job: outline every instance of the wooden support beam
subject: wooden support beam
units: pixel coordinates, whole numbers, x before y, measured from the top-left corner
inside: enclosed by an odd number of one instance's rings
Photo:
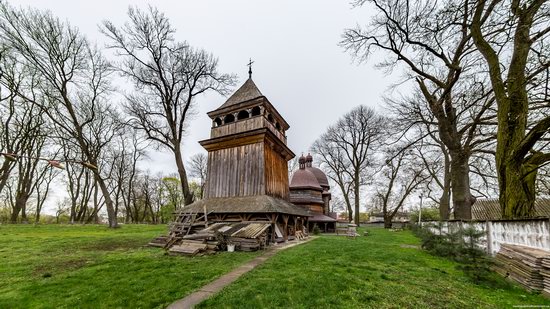
[[[289,215],[284,214],[283,217],[284,227],[283,238],[286,243],[288,240],[288,223]]]
[[[271,239],[272,243],[275,243],[275,238],[276,234],[275,229],[276,222],[278,218],[278,214],[271,214],[272,231],[272,235]]]

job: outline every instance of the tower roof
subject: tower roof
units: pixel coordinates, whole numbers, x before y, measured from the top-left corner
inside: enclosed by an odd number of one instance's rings
[[[263,95],[250,77],[236,92],[227,99],[225,103],[221,105],[218,109],[222,109],[237,104],[254,99],[261,97],[263,97]]]

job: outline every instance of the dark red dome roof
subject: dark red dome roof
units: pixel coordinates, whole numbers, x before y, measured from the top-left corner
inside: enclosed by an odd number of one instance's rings
[[[293,175],[290,184],[290,188],[310,188],[315,189],[322,190],[322,188],[314,173],[307,169],[302,168],[296,171]]]
[[[310,171],[316,178],[320,186],[325,187],[330,187],[327,176],[326,175],[323,171],[318,168],[314,167],[307,167],[306,170]]]

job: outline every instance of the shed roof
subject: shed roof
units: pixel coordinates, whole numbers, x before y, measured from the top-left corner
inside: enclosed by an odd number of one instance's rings
[[[285,200],[267,195],[259,195],[255,196],[211,198],[198,201],[190,205],[184,207],[182,211],[198,213],[203,213],[205,207],[207,212],[216,213],[281,213],[302,216],[311,216],[308,211]]]
[[[313,215],[315,216],[309,218],[309,222],[335,222],[338,221],[334,218],[325,215],[323,214],[317,213]]]
[[[498,199],[478,199],[472,206],[472,220],[499,220],[503,219],[500,206]],[[550,199],[537,199],[535,202],[535,213],[534,217],[550,217]]]

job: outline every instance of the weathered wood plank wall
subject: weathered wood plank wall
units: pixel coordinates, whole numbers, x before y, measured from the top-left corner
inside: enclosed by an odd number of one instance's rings
[[[245,145],[212,151],[208,155],[208,175],[204,198],[227,197],[257,195],[264,194],[265,190],[265,179],[263,169],[264,163],[263,142]]]
[[[288,167],[286,159],[284,158],[266,143],[264,147],[265,159],[265,172],[266,194],[288,200],[289,196]]]

